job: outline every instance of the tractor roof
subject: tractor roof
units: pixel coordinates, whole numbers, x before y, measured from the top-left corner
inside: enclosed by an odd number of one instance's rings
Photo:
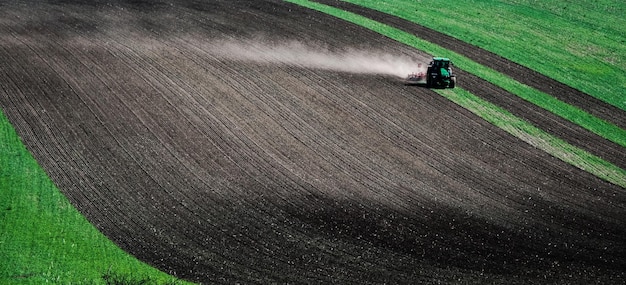
[[[449,58],[439,57],[433,57],[433,61],[448,61],[449,63],[450,59]]]

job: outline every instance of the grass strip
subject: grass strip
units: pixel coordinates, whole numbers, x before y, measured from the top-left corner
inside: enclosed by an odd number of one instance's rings
[[[513,115],[509,112],[461,88],[452,89],[438,90],[437,92],[446,98],[459,105],[467,109],[492,124],[533,146],[538,148],[559,159],[609,182],[620,186],[626,189],[626,170],[616,166],[600,158],[570,144],[554,136]]]
[[[0,284],[117,284],[111,280],[122,280],[128,284],[186,284],[141,262],[118,247],[95,228],[75,209],[53,183],[26,149],[9,122],[0,109]]]
[[[626,147],[626,131],[614,125],[599,119],[575,107],[558,100],[553,97],[529,87],[460,55],[449,51],[439,46],[418,38],[413,35],[362,16],[322,4],[305,0],[285,0],[285,1],[325,13],[372,30],[400,42],[432,54],[447,54],[454,58],[456,65],[466,70],[471,70],[474,74],[495,84],[515,94],[521,93],[522,98],[535,101],[551,111],[568,119],[603,137]],[[513,115],[509,112],[458,87],[457,89],[440,91],[441,95],[471,111],[482,118],[530,144],[562,160],[605,180],[620,186],[626,188],[626,171],[604,160],[555,137],[525,121]]]
[[[497,86],[563,118],[623,147],[626,147],[626,131],[615,125],[592,115],[579,108],[568,104],[540,91],[516,81],[511,78],[489,68],[481,65],[466,57],[424,40],[404,31],[381,23],[357,14],[326,5],[306,0],[285,0],[285,1],[337,17],[346,21],[359,25],[397,41],[431,54],[442,55],[452,58],[456,66],[480,77]]]

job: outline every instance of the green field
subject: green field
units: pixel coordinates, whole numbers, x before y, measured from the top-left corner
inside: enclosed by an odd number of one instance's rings
[[[626,111],[626,98],[623,91],[626,87],[626,23],[623,17],[626,11],[626,4],[618,1],[533,1],[529,0],[507,1],[455,1],[452,7],[448,1],[422,1],[396,0],[390,1],[348,0],[352,2],[402,17],[469,42],[554,78]],[[158,284],[176,282],[173,278],[156,270],[125,253],[87,222],[59,191],[24,147],[6,118],[0,112],[0,251],[0,284],[105,284],[103,277],[106,273],[135,279],[137,284],[147,278]],[[507,77],[435,45],[416,38],[412,35],[359,16],[308,1],[292,1],[366,27],[398,41],[433,54],[446,54],[454,58],[457,65],[517,95],[621,145],[626,147],[626,134],[624,130],[556,100],[549,96],[513,81]],[[489,122],[563,160],[606,180],[626,188],[626,171],[553,137],[525,122],[461,89],[439,91],[441,95],[477,114]]]

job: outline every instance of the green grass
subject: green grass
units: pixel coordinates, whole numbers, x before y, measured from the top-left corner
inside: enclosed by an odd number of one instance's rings
[[[571,1],[560,0],[552,1],[518,0],[484,0],[478,1],[462,0],[451,3],[447,1],[427,0],[418,1],[408,0],[383,1],[379,0],[345,0],[350,2],[404,18],[411,21],[434,29],[493,52],[578,89],[619,108],[626,110],[626,45],[626,2],[621,1],[593,0]]]
[[[126,253],[109,240],[88,222],[69,202],[60,192],[25,148],[5,116],[0,111],[0,284],[106,284],[103,275],[115,276],[108,281],[134,281],[126,284],[184,284],[153,268]]]

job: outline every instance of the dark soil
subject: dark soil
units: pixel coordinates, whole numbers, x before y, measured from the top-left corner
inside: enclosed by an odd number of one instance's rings
[[[320,13],[278,1],[54,1],[50,2],[0,2],[0,106],[34,156],[73,204],[99,229],[129,253],[177,277],[205,283],[270,283],[411,284],[420,283],[465,284],[591,284],[621,284],[626,274],[626,190],[565,163],[521,141],[426,88],[404,85],[395,78],[325,71],[299,66],[255,63],[217,58],[206,51],[217,41],[226,38],[284,41],[293,39],[333,49],[363,48],[390,51],[427,61],[429,56],[362,28]],[[460,85],[576,145],[625,168],[624,150],[459,70]],[[521,77],[537,76],[520,67],[511,72],[503,68],[499,71]],[[590,98],[585,110],[607,107]],[[400,29],[418,29],[417,25],[397,22]],[[469,46],[464,54],[482,54],[481,49]],[[364,15],[372,17],[371,10],[359,10]]]

